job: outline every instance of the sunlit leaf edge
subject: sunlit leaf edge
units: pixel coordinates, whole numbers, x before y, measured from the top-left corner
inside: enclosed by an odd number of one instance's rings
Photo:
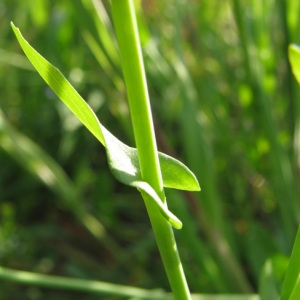
[[[291,65],[292,71],[299,85],[300,85],[300,48],[298,45],[294,44],[290,44],[288,48],[288,52],[289,60]]]

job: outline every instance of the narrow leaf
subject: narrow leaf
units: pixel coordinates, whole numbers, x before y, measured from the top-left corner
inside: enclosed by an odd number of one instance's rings
[[[299,46],[295,44],[291,44],[288,48],[288,53],[290,62],[292,69],[292,71],[298,83],[300,84],[300,48]]]
[[[150,185],[142,180],[139,164],[138,153],[136,148],[129,147],[120,141],[114,136],[101,124],[93,111],[72,86],[58,69],[51,64],[36,51],[23,37],[20,31],[11,23],[14,32],[24,52],[30,61],[41,76],[57,95],[73,113],[100,142],[106,149],[110,169],[116,178],[123,183],[135,187],[149,195],[157,205],[164,216],[175,228],[181,228],[181,223],[168,209],[166,205],[163,205],[160,199]],[[164,154],[159,153],[161,167],[164,186],[170,188],[183,189],[193,191],[201,190],[195,176],[187,167],[177,160]]]
[[[290,260],[286,273],[282,286],[280,299],[282,300],[286,300],[291,299],[291,295],[298,295],[300,292],[300,286],[299,288],[300,282],[300,226],[299,226],[290,258]],[[292,298],[295,299],[299,299],[297,298]]]
[[[74,114],[87,128],[104,146],[104,141],[99,122],[97,118],[92,110],[89,106],[82,98],[62,74],[59,70],[52,65],[37,52],[23,37],[19,29],[15,27],[13,23],[11,23],[14,32],[25,54],[39,74],[52,89],[55,93]]]

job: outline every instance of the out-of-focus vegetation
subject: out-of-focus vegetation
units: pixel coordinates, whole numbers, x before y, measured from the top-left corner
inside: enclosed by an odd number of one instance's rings
[[[282,281],[300,217],[299,201],[300,145],[299,137],[300,93],[289,67],[286,48],[290,42],[300,43],[300,4],[298,0],[280,1],[178,1],[145,1],[137,2],[138,19],[159,149],[181,159],[195,172],[203,190],[199,193],[168,192],[168,205],[183,222],[183,229],[176,232],[179,249],[191,291],[205,293],[237,293],[258,291],[267,271],[271,268],[275,296]],[[141,197],[136,191],[120,185],[108,171],[104,149],[77,121],[46,86],[24,57],[10,27],[12,19],[35,48],[62,71],[96,112],[103,124],[124,142],[133,146],[133,138],[108,1],[14,1],[2,0],[0,4],[0,91],[0,266],[73,277],[98,280],[146,288],[169,288]],[[98,299],[92,295],[22,286],[0,281],[0,299],[50,299]]]

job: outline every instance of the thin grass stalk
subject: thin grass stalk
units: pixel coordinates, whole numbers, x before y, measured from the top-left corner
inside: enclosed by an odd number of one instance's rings
[[[140,299],[173,299],[173,297],[161,291],[153,291],[129,286],[125,286],[116,284],[99,281],[80,279],[68,278],[61,276],[46,275],[30,272],[17,270],[13,270],[6,268],[0,266],[0,279],[11,281],[22,284],[57,289],[69,290],[81,292],[92,293],[102,295],[116,296],[124,298],[132,297]]]
[[[145,73],[140,45],[133,1],[129,0],[112,0],[112,13],[118,42],[120,50],[122,68],[126,85],[129,104],[132,120],[135,139],[139,155],[140,166],[143,179],[151,185],[160,197],[163,202],[165,202],[165,198],[155,138]],[[181,300],[190,299],[190,293],[188,288],[178,252],[172,228],[162,216],[160,212],[147,195],[142,193],[160,252],[164,265],[175,299]]]

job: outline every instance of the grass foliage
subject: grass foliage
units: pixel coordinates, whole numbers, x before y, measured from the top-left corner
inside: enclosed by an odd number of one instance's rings
[[[166,190],[169,208],[183,222],[183,228],[175,233],[190,291],[203,294],[260,293],[262,300],[277,297],[296,299],[300,286],[290,286],[299,273],[299,267],[287,272],[290,282],[281,288],[300,219],[299,196],[300,150],[300,88],[293,76],[288,59],[288,44],[300,44],[300,4],[298,0],[282,1],[180,1],[136,1],[136,9],[159,150],[181,160],[189,166],[199,180],[202,190],[196,193]],[[20,28],[28,41],[64,74],[101,120],[121,140],[134,147],[132,130],[114,31],[111,20],[109,1],[13,1],[3,0],[0,6],[0,73],[1,77],[0,126],[0,266],[54,275],[96,280],[148,289],[169,289],[143,202],[135,191],[117,182],[109,172],[104,149],[64,106],[40,78],[23,55],[10,27],[11,20]],[[0,280],[0,299],[99,299],[99,295],[30,286]],[[293,252],[299,253],[299,234]],[[299,254],[290,258],[297,266]],[[116,296],[105,295],[103,299],[120,299]],[[258,299],[255,294],[247,299]]]

